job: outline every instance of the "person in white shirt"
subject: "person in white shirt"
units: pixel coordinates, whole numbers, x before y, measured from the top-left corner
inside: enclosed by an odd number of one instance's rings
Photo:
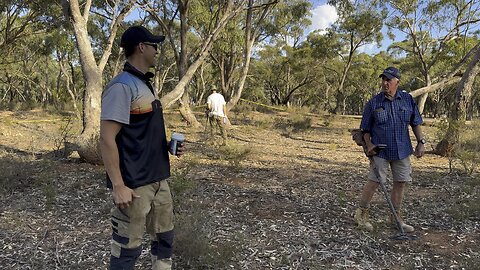
[[[218,93],[216,86],[212,86],[212,94],[208,96],[207,101],[208,111],[208,116],[210,128],[211,138],[213,139],[215,135],[215,124],[219,128],[221,133],[222,139],[222,145],[226,145],[227,139],[227,135],[225,126],[227,121],[226,108],[226,103],[224,98],[222,94]]]

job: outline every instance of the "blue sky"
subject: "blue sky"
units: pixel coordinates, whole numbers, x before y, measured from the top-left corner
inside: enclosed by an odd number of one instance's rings
[[[323,30],[330,26],[338,18],[336,10],[333,6],[326,4],[327,0],[310,0],[314,8],[311,10],[312,16],[311,18],[312,24],[307,30],[306,28],[305,36],[312,31],[318,29]],[[386,29],[384,29],[384,39],[382,43],[381,48],[377,48],[376,44],[368,44],[363,46],[358,50],[371,54],[375,54],[382,50],[386,50],[387,48],[392,42],[386,35]],[[127,16],[126,20],[133,20],[138,19],[139,15],[138,10],[134,10]]]
[[[333,6],[328,5],[325,0],[311,0],[313,7],[312,12],[311,10],[312,16],[311,18],[312,24],[308,30],[307,28],[306,34],[314,30],[318,29],[322,30],[326,28],[332,24],[338,18],[336,10]],[[387,31],[385,27],[383,30],[384,38],[379,49],[376,44],[367,44],[358,49],[362,52],[365,52],[369,54],[375,54],[382,50],[386,50],[393,41],[389,39],[386,33]]]

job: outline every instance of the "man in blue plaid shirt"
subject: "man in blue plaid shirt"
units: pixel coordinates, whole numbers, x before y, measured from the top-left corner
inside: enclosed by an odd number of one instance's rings
[[[368,209],[370,201],[379,185],[379,181],[385,181],[389,166],[393,176],[393,186],[391,194],[391,199],[399,217],[406,182],[412,181],[410,157],[412,153],[418,158],[424,156],[426,142],[420,127],[423,121],[416,104],[411,95],[403,91],[398,90],[401,76],[399,70],[393,67],[387,67],[379,77],[382,79],[382,92],[373,97],[365,106],[360,127],[364,134],[364,139],[366,143],[368,154],[372,155],[381,179],[377,179],[371,163],[370,172],[368,176],[369,181],[365,185],[361,194],[359,207],[355,213],[355,219],[360,228],[372,231],[373,227],[368,218]],[[417,141],[417,145],[413,151],[408,126],[411,126]],[[413,232],[414,228],[406,223],[400,218],[403,229],[407,232]],[[374,149],[376,144],[386,144],[386,149],[376,154]],[[396,221],[391,218],[392,224]]]

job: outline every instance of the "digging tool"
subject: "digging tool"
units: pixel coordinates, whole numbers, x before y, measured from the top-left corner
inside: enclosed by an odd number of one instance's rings
[[[399,231],[399,233],[389,238],[396,240],[415,240],[419,238],[414,235],[408,234],[405,232],[402,226],[396,210],[392,202],[386,187],[386,181],[381,178],[377,167],[374,160],[373,156],[368,155],[368,150],[365,142],[363,138],[363,133],[360,129],[351,130],[352,138],[358,145],[362,147],[366,156],[367,156],[373,167],[373,171],[375,175],[379,181],[379,184],[381,188],[388,205],[394,218]],[[378,153],[386,148],[386,144],[376,144],[374,150],[377,154]]]

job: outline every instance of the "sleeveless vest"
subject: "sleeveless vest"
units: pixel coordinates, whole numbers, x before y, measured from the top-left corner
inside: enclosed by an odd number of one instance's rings
[[[116,137],[116,141],[119,154],[120,171],[125,185],[130,188],[135,188],[163,180],[170,177],[170,166],[162,106],[159,100],[155,99],[151,104],[152,108],[150,112],[139,114],[130,114],[130,122],[128,125],[124,124]],[[134,96],[138,95],[140,87],[149,87],[153,94],[153,89],[148,86],[141,78],[127,71],[123,71],[110,82],[107,87],[116,83],[120,83],[128,86]],[[107,173],[107,187],[112,188],[112,184]]]

